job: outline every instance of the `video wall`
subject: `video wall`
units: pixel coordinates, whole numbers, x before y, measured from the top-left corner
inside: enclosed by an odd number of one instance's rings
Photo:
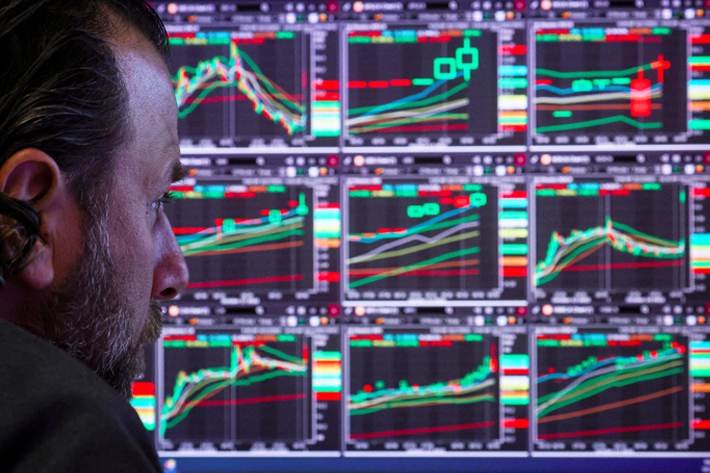
[[[164,336],[149,351],[145,377],[134,384],[134,405],[153,436],[167,471],[433,471],[442,468],[452,471],[701,471],[710,465],[710,288],[710,50],[710,3],[702,0],[314,1],[153,2],[169,33],[183,163],[190,175],[171,189],[176,198],[166,210],[191,273],[190,284],[177,300],[166,303]]]

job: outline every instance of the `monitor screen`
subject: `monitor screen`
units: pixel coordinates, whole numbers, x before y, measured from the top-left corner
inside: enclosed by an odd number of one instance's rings
[[[165,303],[163,337],[147,351],[147,369],[134,385],[134,407],[153,436],[166,472],[327,471],[542,471],[710,471],[710,320],[710,228],[710,81],[710,2],[703,0],[198,1],[152,2],[168,29],[183,164],[190,174],[171,189],[175,199],[166,210],[190,271],[190,283],[178,299]]]

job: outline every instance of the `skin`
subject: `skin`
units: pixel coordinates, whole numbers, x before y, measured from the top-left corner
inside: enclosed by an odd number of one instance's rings
[[[113,46],[128,94],[128,117],[131,138],[118,150],[112,186],[108,186],[106,232],[112,271],[111,278],[114,296],[118,298],[121,311],[130,315],[119,332],[135,350],[143,341],[155,302],[173,299],[188,283],[188,270],[160,200],[173,182],[183,177],[177,133],[177,108],[168,71],[163,60],[153,46],[137,32],[110,14],[115,29],[109,41]],[[42,307],[42,301],[53,301],[52,297],[66,288],[81,269],[82,244],[86,239],[82,231],[83,215],[69,186],[69,176],[60,170],[52,157],[39,150],[30,148],[17,152],[0,169],[0,191],[10,196],[32,202],[41,217],[40,240],[35,245],[30,263],[0,291],[0,317],[54,342],[46,320],[27,307]],[[110,318],[112,314],[94,314],[95,318]]]

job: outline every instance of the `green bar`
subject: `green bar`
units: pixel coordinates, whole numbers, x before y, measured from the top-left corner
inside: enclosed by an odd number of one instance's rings
[[[661,190],[662,187],[660,183],[643,183],[642,185],[642,189],[645,190]]]
[[[351,340],[350,342],[350,346],[357,347],[372,347],[372,341],[368,340]]]
[[[313,109],[318,111],[323,110],[340,110],[340,103],[337,101],[317,101],[313,103]]]
[[[690,369],[690,375],[693,377],[710,377],[710,370],[696,370]]]
[[[576,191],[579,196],[598,196],[599,193],[598,189],[580,189]]]
[[[215,347],[231,347],[233,342],[229,341],[211,341],[210,340],[209,345],[210,348]]]
[[[483,336],[480,334],[467,334],[464,336],[464,340],[467,341],[475,341],[479,342],[483,341]]]
[[[183,348],[187,346],[186,341],[182,341],[176,340],[178,341],[165,341],[164,343],[164,347],[169,348]]]
[[[679,199],[681,204],[685,204],[686,200],[686,193],[683,189],[682,191],[680,191]]]
[[[672,340],[672,336],[669,334],[655,334],[654,336],[654,340],[657,341],[670,341]]]
[[[520,398],[517,397],[513,398],[501,398],[500,402],[501,402],[502,405],[528,405],[529,403],[529,397],[525,398]]]
[[[499,213],[499,219],[528,219],[528,212],[522,211],[504,211]]]
[[[688,123],[688,127],[691,129],[696,130],[706,130],[710,129],[710,120],[690,120]]]
[[[583,41],[602,41],[606,39],[606,35],[583,35],[582,38]]]
[[[398,197],[418,197],[418,193],[414,191],[395,191],[395,196]]]
[[[536,41],[541,41],[546,42],[544,41],[552,42],[559,41],[559,35],[536,35]]]
[[[282,334],[277,336],[277,341],[280,342],[295,342],[296,340],[296,335],[290,334]]]
[[[403,340],[401,341],[397,341],[395,342],[395,346],[400,347],[417,347],[419,346],[419,342],[415,340]]]
[[[224,192],[219,191],[221,192],[204,192],[203,194],[203,198],[208,198],[223,199],[224,197]]]
[[[529,368],[530,364],[529,356],[520,354],[503,354],[500,358],[500,366],[504,368],[517,368],[515,369]]]
[[[342,360],[342,354],[339,352],[324,352],[318,351],[313,354],[313,358],[317,360],[321,360],[338,361]]]
[[[416,43],[417,41],[417,37],[411,36],[399,36],[394,38],[394,42],[397,43]]]
[[[482,186],[483,185],[475,184],[464,184],[463,186],[463,190],[466,191],[480,191],[483,189]]]
[[[169,44],[172,45],[184,45],[185,43],[185,42],[184,38],[169,38]]]
[[[504,255],[519,255],[528,254],[528,246],[524,244],[502,244],[499,248],[500,253]]]
[[[688,60],[689,64],[710,64],[710,56],[691,56]]]
[[[179,192],[175,191],[177,192],[172,192],[174,198],[178,199],[183,198],[184,198],[184,192]]]
[[[286,192],[286,187],[281,185],[271,185],[267,186],[267,191],[273,193],[281,193]]]
[[[556,191],[553,189],[537,189],[536,192],[536,196],[556,196]]]
[[[370,37],[362,36],[356,36],[352,37],[348,37],[348,43],[371,43],[371,39]]]
[[[463,36],[474,37],[480,37],[482,33],[481,32],[480,30],[468,29],[462,31]]]
[[[567,118],[572,117],[572,111],[553,111],[553,117],[560,118]]]
[[[229,38],[209,38],[208,40],[208,44],[211,45],[230,45],[231,41]]]
[[[546,339],[542,340],[538,340],[537,342],[537,346],[542,347],[556,347],[560,346],[560,342],[557,340],[551,340]]]
[[[295,38],[295,33],[290,31],[281,31],[276,33],[276,38],[279,39],[291,39]]]
[[[672,32],[670,28],[662,27],[655,27],[657,28],[652,28],[652,33],[655,35],[668,35]]]
[[[349,194],[350,197],[371,197],[371,193],[370,191],[362,190],[358,190],[354,191],[350,191]]]
[[[501,78],[498,82],[499,87],[504,88],[526,88],[528,84],[526,78]]]
[[[431,85],[435,82],[433,78],[414,78],[416,79],[412,79],[412,84],[416,86],[426,86]]]
[[[622,77],[618,78],[612,78],[612,84],[617,85],[627,85],[631,83],[631,79],[627,77]]]

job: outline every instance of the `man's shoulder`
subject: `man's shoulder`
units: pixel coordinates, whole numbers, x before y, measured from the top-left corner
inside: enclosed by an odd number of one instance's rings
[[[0,464],[12,464],[16,467],[10,471],[30,471],[43,460],[55,466],[50,471],[84,471],[80,465],[96,462],[91,468],[99,468],[93,471],[130,471],[121,467],[123,460],[134,467],[134,462],[147,466],[135,471],[155,471],[146,467],[156,465],[157,458],[149,437],[129,403],[85,365],[58,348],[26,331],[0,319],[0,415],[3,420],[0,424]]]

